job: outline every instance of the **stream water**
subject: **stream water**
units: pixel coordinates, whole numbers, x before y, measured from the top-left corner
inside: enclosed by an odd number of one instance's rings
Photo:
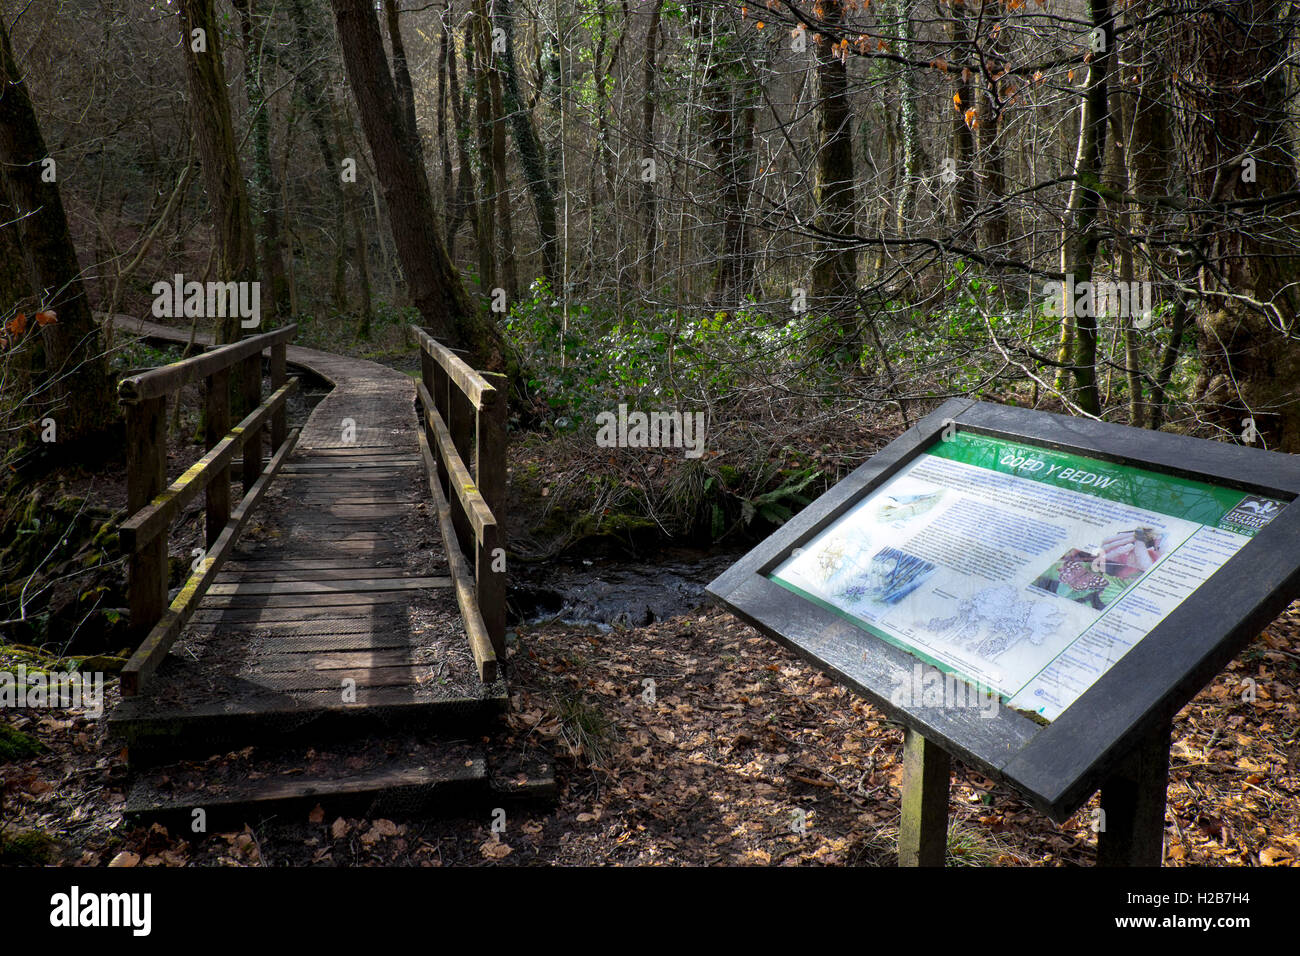
[[[707,603],[704,586],[738,559],[744,551],[711,552],[686,549],[666,549],[653,557],[636,559],[559,559],[548,563],[516,567],[509,595],[509,611],[512,624],[556,619],[568,623],[595,625],[606,630],[616,625],[640,626],[693,610]]]

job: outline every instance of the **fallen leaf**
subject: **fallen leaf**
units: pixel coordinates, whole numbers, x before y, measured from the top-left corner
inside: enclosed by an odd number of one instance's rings
[[[1262,865],[1267,866],[1275,866],[1284,865],[1293,859],[1291,855],[1281,848],[1274,846],[1269,846],[1260,852],[1259,858]]]
[[[496,860],[501,860],[513,852],[512,847],[496,839],[494,834],[494,838],[485,842],[480,848],[481,854],[486,858]]]
[[[140,861],[140,856],[134,852],[128,851],[121,851],[108,863],[109,867],[135,867]]]
[[[379,819],[374,822],[369,830],[359,838],[364,845],[371,846],[383,838],[397,835],[399,831],[397,825],[386,819]]]

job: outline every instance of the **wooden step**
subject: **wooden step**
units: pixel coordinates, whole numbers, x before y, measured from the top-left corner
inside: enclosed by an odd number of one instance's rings
[[[554,799],[557,791],[553,765],[546,755],[523,757],[505,748],[495,751],[464,741],[431,740],[403,733],[384,740],[347,741],[337,746],[309,745],[257,747],[195,760],[158,765],[136,772],[123,812],[131,824],[160,822],[179,833],[191,833],[199,809],[208,833],[238,830],[275,816],[304,824],[318,805],[322,828],[339,818],[406,820],[444,813],[484,812],[498,805]]]
[[[202,811],[206,832],[225,832],[256,824],[272,815],[305,824],[316,805],[322,807],[324,827],[339,817],[404,819],[464,808],[487,800],[492,793],[482,750],[461,744],[445,745],[441,750],[427,745],[406,754],[391,755],[379,744],[326,747],[266,753],[255,747],[250,754],[232,753],[204,761],[189,761],[157,766],[136,773],[123,812],[132,824],[160,822],[179,833],[191,832],[197,811]]]
[[[134,767],[277,739],[309,739],[315,744],[368,733],[384,736],[400,728],[444,737],[487,732],[509,705],[504,679],[471,688],[440,683],[436,669],[426,665],[419,667],[388,666],[321,670],[306,667],[296,672],[273,671],[224,676],[219,686],[207,688],[204,697],[188,693],[182,676],[158,684],[161,697],[143,696],[124,699],[108,716],[108,730],[127,745],[129,763]],[[355,701],[343,697],[343,678],[356,680]],[[190,662],[196,673],[202,673],[199,662]]]

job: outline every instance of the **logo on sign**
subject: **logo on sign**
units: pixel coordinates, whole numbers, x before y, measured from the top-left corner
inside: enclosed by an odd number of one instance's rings
[[[1252,534],[1261,529],[1280,513],[1283,506],[1278,502],[1258,496],[1248,495],[1236,506],[1224,516],[1219,526],[1245,534]]]

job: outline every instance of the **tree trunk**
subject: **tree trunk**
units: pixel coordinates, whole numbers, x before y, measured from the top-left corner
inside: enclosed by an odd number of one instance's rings
[[[1080,133],[1074,168],[1075,177],[1066,214],[1060,262],[1062,272],[1073,276],[1075,284],[1092,281],[1094,262],[1099,241],[1096,226],[1100,203],[1099,185],[1105,158],[1109,96],[1108,73],[1115,40],[1109,0],[1090,0],[1090,10],[1095,36],[1101,37],[1105,48],[1094,50],[1089,66],[1084,99],[1080,109]],[[1075,399],[1082,410],[1092,414],[1100,414],[1101,406],[1096,374],[1097,320],[1094,307],[1074,316],[1072,369],[1076,387]],[[1066,301],[1067,312],[1076,312],[1071,301]],[[1069,320],[1069,314],[1062,317],[1063,327]]]
[[[419,166],[424,169],[423,145],[419,130],[412,82],[401,32],[398,7],[395,0],[384,0],[384,5],[392,52],[394,82],[402,107],[401,114],[409,129],[410,138]]]
[[[477,151],[478,195],[478,255],[480,292],[489,297],[497,285],[496,264],[496,220],[494,208],[496,197],[496,180],[492,154],[492,122],[490,89],[487,64],[490,46],[490,34],[483,0],[476,0],[467,33],[466,50],[466,83],[474,92],[474,110]]]
[[[501,62],[504,54],[494,51],[493,24],[488,14],[486,0],[480,0],[482,20],[482,33],[486,43],[482,64],[487,74],[489,89],[489,113],[491,137],[491,162],[496,190],[496,212],[499,228],[498,235],[497,260],[500,265],[500,279],[509,301],[513,302],[520,298],[513,229],[513,217],[507,167],[506,140],[507,136],[503,102]]]
[[[952,195],[953,224],[959,225],[975,212],[978,201],[978,193],[974,167],[976,154],[974,133],[965,121],[963,113],[974,106],[975,96],[974,87],[966,77],[965,67],[970,57],[970,36],[964,6],[953,4],[950,25],[954,49],[953,61],[961,67],[955,86],[959,102],[955,103],[952,143],[956,179]]]
[[[244,75],[253,132],[254,158],[252,185],[253,219],[260,232],[261,259],[270,294],[270,303],[276,316],[286,317],[292,314],[284,260],[284,242],[279,203],[280,190],[276,180],[270,147],[270,112],[265,96],[263,80],[265,28],[259,38],[253,27],[255,13],[252,0],[231,0],[239,16],[244,49],[243,54]]]
[[[1001,135],[1001,107],[998,99],[999,71],[1003,69],[1001,56],[1005,44],[1001,37],[1001,29],[995,34],[991,27],[988,39],[979,46],[987,61],[984,69],[977,69],[981,89],[977,108],[976,139],[980,165],[981,199],[988,210],[981,227],[983,242],[992,254],[1005,253],[1009,230],[1008,216],[1005,204],[1006,186],[1005,162]],[[988,15],[996,28],[1004,24],[998,5],[994,4],[991,11],[981,14],[981,19]]]
[[[1220,205],[1283,194],[1293,189],[1297,171],[1289,151],[1285,72],[1295,36],[1295,11],[1279,0],[1218,0],[1181,15],[1174,67],[1180,104],[1179,147],[1186,164],[1188,192],[1196,202],[1217,206],[1194,208],[1191,238],[1204,257],[1201,278],[1205,309],[1198,322],[1210,420],[1235,435],[1258,436],[1266,447],[1300,453],[1300,409],[1295,384],[1300,381],[1300,341],[1296,339],[1297,294],[1293,285],[1300,263],[1293,224],[1294,204],[1250,207],[1240,212]],[[1248,160],[1253,161],[1254,182],[1247,181]]]
[[[413,301],[430,333],[468,346],[480,367],[503,368],[505,360],[499,333],[473,306],[449,260],[434,218],[432,198],[425,172],[416,162],[416,152],[391,78],[373,5],[367,0],[332,0],[346,70],[375,164],[390,219],[394,240]]]
[[[922,159],[918,113],[917,79],[915,70],[906,66],[901,74],[900,117],[902,154],[901,187],[898,200],[896,222],[898,233],[902,235],[907,234],[909,221],[912,217]],[[909,59],[913,49],[915,29],[911,13],[907,8],[907,0],[898,0],[899,55]]]
[[[836,237],[851,237],[855,232],[855,200],[854,167],[851,133],[852,119],[846,64],[832,47],[830,38],[823,35],[816,42],[817,112],[818,145],[815,174],[816,225],[821,234],[812,271],[812,295],[817,307],[835,316],[839,323],[841,346],[853,352],[857,349],[858,336],[853,319],[856,290],[856,252],[850,240],[840,241]],[[827,27],[839,31],[843,23],[843,0],[825,0],[823,21]]]
[[[256,276],[256,260],[249,204],[238,156],[220,47],[219,29],[211,0],[180,0],[182,37],[190,112],[199,147],[207,194],[212,207],[216,227],[217,277],[219,281],[252,282]],[[236,341],[243,335],[240,320],[236,315],[222,318],[217,328],[217,341],[222,344]],[[205,48],[196,49],[195,30],[201,30]]]
[[[469,101],[468,90],[462,91],[458,78],[455,34],[449,25],[448,66],[448,78],[457,150],[457,184],[454,195],[454,200],[449,208],[447,229],[449,256],[453,254],[456,235],[462,222],[468,219],[477,243],[479,208],[474,199],[475,187],[473,168],[467,144],[472,134],[469,122]]]
[[[35,423],[48,414],[56,420],[56,441],[80,441],[101,433],[115,418],[110,376],[99,348],[99,333],[83,283],[57,183],[43,181],[44,161],[49,155],[29,95],[14,58],[6,24],[0,18],[0,185],[15,218],[14,231],[1,245],[20,248],[25,276],[7,279],[8,293],[34,292],[40,310],[55,312],[56,323],[38,326],[34,313],[27,316],[32,327],[23,334],[41,341],[32,348],[43,351],[45,379],[33,383],[32,416]],[[16,296],[14,301],[0,302],[5,313],[23,300]],[[7,266],[2,271],[7,274],[17,271]]]
[[[293,24],[298,93],[302,98],[324,168],[326,186],[334,216],[334,233],[335,251],[331,298],[336,311],[345,312],[349,309],[346,280],[348,248],[345,214],[347,199],[342,185],[338,153],[330,136],[327,114],[332,115],[333,105],[326,88],[326,83],[315,57],[314,48],[319,41],[319,33],[309,18],[305,0],[289,0],[289,12]]]
[[[641,128],[642,158],[658,161],[655,148],[655,117],[657,106],[656,80],[658,46],[663,0],[653,0],[649,15],[650,20],[646,35],[643,68],[642,122]],[[657,210],[655,182],[639,176],[638,204],[640,209],[642,242],[641,257],[641,286],[651,290],[657,274]]]

